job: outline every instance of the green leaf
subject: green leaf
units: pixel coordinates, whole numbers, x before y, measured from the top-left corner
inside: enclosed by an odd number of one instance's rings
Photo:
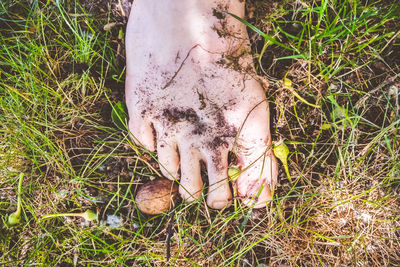
[[[111,117],[113,122],[119,129],[124,131],[128,131],[127,124],[128,120],[128,116],[127,109],[125,104],[121,102],[118,102],[118,103],[114,105],[111,113]]]
[[[264,38],[264,40],[276,45],[281,46],[281,47],[292,51],[293,49],[279,42],[273,37],[263,32],[256,27],[245,20],[241,18],[234,14],[227,12],[225,12],[239,21],[244,24],[252,30]]]

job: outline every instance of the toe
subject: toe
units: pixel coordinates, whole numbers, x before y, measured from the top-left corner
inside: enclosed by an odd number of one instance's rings
[[[200,198],[203,186],[202,179],[201,181],[200,160],[201,158],[199,153],[196,149],[190,148],[181,148],[181,146],[179,150],[181,157],[181,174],[179,191],[183,199],[187,201],[192,201]]]
[[[154,130],[151,124],[151,122],[139,116],[132,116],[129,121],[129,128],[131,135],[131,136],[135,143],[144,147],[150,151],[154,151],[155,149],[155,141]]]
[[[178,179],[179,161],[179,155],[178,155],[176,143],[171,141],[171,142],[160,140],[158,140],[157,145],[157,149],[158,159],[160,164],[160,168],[163,175],[167,178],[171,180],[173,180]]]
[[[277,174],[277,162],[272,152],[270,131],[269,126],[269,118],[268,103],[264,101],[254,108],[249,114],[246,121],[241,128],[236,144],[234,146],[234,151],[236,154],[240,165],[243,172],[238,179],[236,184],[239,197],[243,197],[246,205],[253,205],[257,208],[264,206],[266,202],[272,199],[272,195],[276,184]]]
[[[216,209],[221,209],[230,205],[232,196],[229,186],[227,174],[228,166],[228,149],[224,149],[219,151],[204,151],[203,153],[207,162],[207,168],[209,183],[209,187],[207,199],[207,203],[209,207]]]
[[[271,200],[273,196],[273,192],[276,185],[276,179],[278,170],[276,158],[272,155],[271,151],[267,151],[262,154],[260,158],[248,164],[244,164],[247,168],[245,167],[242,173],[238,179],[236,184],[237,190],[239,196],[243,197],[243,203],[248,206],[253,206],[257,208],[265,207],[266,203]]]

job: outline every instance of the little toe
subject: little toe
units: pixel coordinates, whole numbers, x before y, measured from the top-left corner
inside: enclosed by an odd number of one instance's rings
[[[180,178],[178,177],[179,163],[179,156],[177,150],[177,146],[175,142],[169,142],[161,140],[158,140],[157,145],[157,149],[158,159],[160,164],[160,168],[163,175],[167,178],[171,180],[174,180]]]
[[[137,145],[140,145],[144,147],[150,151],[154,151],[155,149],[155,141],[154,130],[152,126],[151,122],[139,116],[132,116],[130,119],[128,124],[129,128],[132,138]]]
[[[194,149],[188,148],[180,148],[181,162],[181,174],[179,191],[182,198],[187,201],[192,201],[200,198],[201,196],[203,185],[201,177],[200,162],[201,157],[198,151]]]
[[[228,177],[227,173],[228,167],[228,150],[226,149],[217,151],[206,151],[204,152],[207,163],[207,168],[209,184],[208,194],[207,199],[207,203],[209,207],[216,209],[221,209],[230,205],[231,203],[232,196],[228,181]]]

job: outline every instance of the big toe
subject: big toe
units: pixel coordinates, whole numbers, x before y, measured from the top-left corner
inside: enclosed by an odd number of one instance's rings
[[[269,110],[268,103],[264,101],[254,108],[249,114],[241,129],[238,137],[233,149],[236,155],[242,171],[236,183],[238,195],[243,199],[244,204],[258,208],[265,206],[266,202],[272,199],[273,192],[277,181],[278,168],[276,159],[272,151],[271,144],[271,136],[269,126]]]
[[[277,173],[278,171],[276,158],[275,158],[270,150],[262,152],[260,157],[247,164],[244,164],[244,169],[242,173],[239,177],[236,183],[238,195],[242,198],[244,204],[248,206],[253,206],[256,208],[260,208],[265,207],[266,203],[272,199],[277,180]]]

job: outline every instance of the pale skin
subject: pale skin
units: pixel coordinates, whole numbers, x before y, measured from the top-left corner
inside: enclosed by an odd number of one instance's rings
[[[129,128],[133,141],[151,151],[157,151],[161,172],[166,178],[179,180],[180,185],[179,192],[184,200],[191,201],[200,198],[203,190],[203,183],[201,177],[201,161],[207,170],[209,186],[207,194],[207,203],[210,208],[220,209],[228,206],[233,202],[227,173],[228,167],[228,154],[231,150],[236,156],[238,165],[243,171],[234,184],[239,198],[247,205],[262,208],[271,199],[277,176],[277,162],[271,150],[271,138],[269,126],[269,107],[265,97],[265,93],[255,73],[245,26],[234,18],[221,11],[226,11],[244,17],[244,1],[234,0],[187,0],[183,1],[169,0],[134,0],[127,27],[126,40],[127,71],[126,82],[126,101],[129,113]]]

